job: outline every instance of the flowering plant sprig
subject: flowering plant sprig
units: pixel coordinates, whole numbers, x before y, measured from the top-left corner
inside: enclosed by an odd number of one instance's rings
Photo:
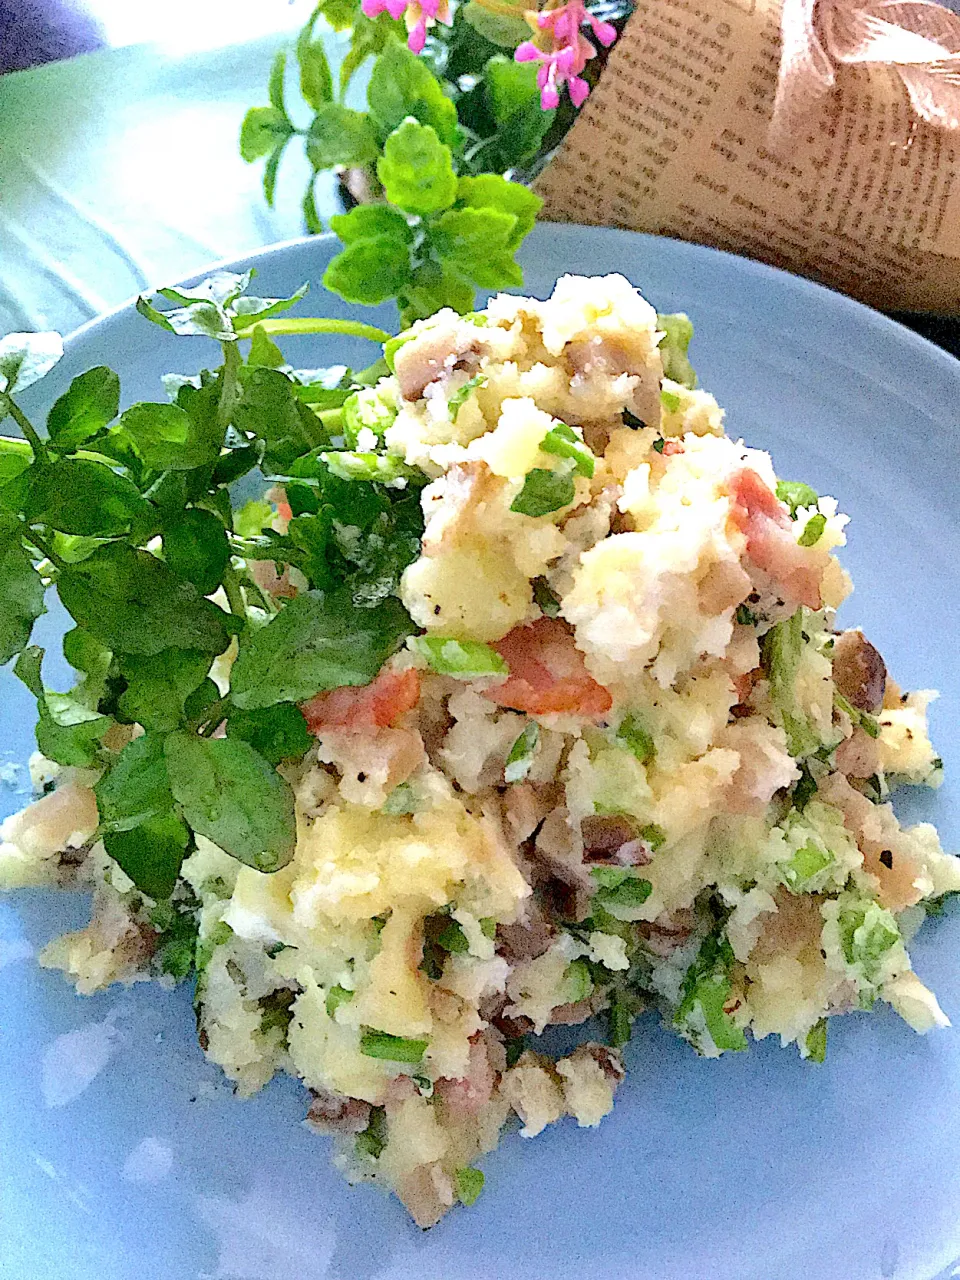
[[[582,0],[568,0],[561,4],[553,4],[548,0],[548,6],[539,12],[526,14],[536,39],[523,42],[515,51],[516,62],[539,62],[537,83],[541,93],[541,106],[544,111],[555,109],[560,104],[560,88],[566,82],[573,106],[580,107],[589,93],[589,85],[582,75],[588,61],[596,57],[597,49],[583,33],[584,26],[589,26],[598,42],[605,48],[613,44],[618,33],[612,23],[603,21],[588,10]]]
[[[246,161],[265,160],[263,185],[268,204],[273,202],[280,162],[292,139],[301,137],[312,171],[302,202],[308,231],[322,231],[314,196],[317,175],[332,170],[340,176],[346,204],[371,205],[370,211],[330,220],[345,247],[328,269],[324,284],[350,301],[375,304],[395,297],[406,321],[448,305],[467,312],[475,306],[475,288],[495,289],[523,283],[514,255],[533,223],[540,200],[518,184],[532,177],[569,128],[599,72],[603,55],[632,9],[632,0],[543,0],[541,9],[528,9],[529,0],[321,0],[296,40],[295,57],[301,97],[313,116],[301,118],[301,107],[287,107],[288,61],[285,51],[276,57],[269,80],[268,105],[250,109],[243,122],[239,146]],[[350,31],[350,46],[335,78],[319,30],[321,19],[336,30]],[[363,111],[350,89],[356,71],[373,58]]]

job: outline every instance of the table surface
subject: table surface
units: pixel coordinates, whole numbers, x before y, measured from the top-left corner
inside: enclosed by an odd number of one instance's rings
[[[295,139],[284,158],[274,210],[267,207],[261,189],[262,163],[247,165],[238,154],[238,130],[246,108],[266,101],[267,76],[275,53],[291,41],[287,33],[240,45],[174,58],[148,46],[102,50],[0,78],[0,331],[54,328],[67,332],[145,288],[184,277],[211,262],[303,234],[300,200],[310,169]],[[334,180],[326,174],[317,183],[317,203],[322,217],[338,211]],[[341,58],[345,39],[331,34],[327,39],[332,61]]]
[[[289,30],[240,45],[177,56],[150,46],[104,49],[0,78],[0,331],[52,328],[67,332],[146,288],[181,278],[210,263],[304,233],[300,202],[310,169],[296,140],[286,149],[274,209],[267,208],[261,189],[262,164],[245,165],[236,149],[240,123],[247,107],[264,102],[270,65],[278,49],[291,44]],[[914,316],[908,322],[960,355],[960,321]],[[338,210],[335,181],[325,174],[317,181],[317,206],[323,218]],[[332,63],[338,63],[347,44],[344,35],[326,35]],[[363,95],[358,84],[350,96]]]

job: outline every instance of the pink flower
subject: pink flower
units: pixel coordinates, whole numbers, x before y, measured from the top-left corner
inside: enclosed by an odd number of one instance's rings
[[[404,17],[408,31],[408,46],[412,52],[419,54],[423,50],[428,27],[439,21],[450,24],[449,0],[362,0],[361,8],[364,15],[372,19],[386,11],[394,21]]]
[[[603,22],[587,11],[583,0],[567,0],[563,4],[528,16],[528,21],[538,32],[548,33],[552,46],[546,50],[533,40],[524,42],[517,48],[515,57],[518,62],[536,61],[541,64],[537,76],[537,84],[541,91],[542,110],[551,110],[559,105],[561,88],[565,83],[574,106],[581,107],[589,92],[589,85],[581,75],[588,60],[596,56],[597,49],[580,30],[585,23],[589,25],[596,40],[606,48],[616,40],[616,30],[611,24]]]

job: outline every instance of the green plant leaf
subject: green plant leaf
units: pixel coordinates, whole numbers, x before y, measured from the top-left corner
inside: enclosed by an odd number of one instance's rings
[[[432,127],[440,141],[453,149],[459,145],[460,135],[455,104],[444,94],[442,86],[423,60],[399,43],[390,43],[384,48],[373,69],[367,93],[368,106],[384,138],[394,132],[408,117],[412,117],[423,125]]]
[[[516,216],[489,208],[469,208],[446,211],[431,232],[431,244],[442,258],[481,288],[495,289],[523,283],[522,269],[514,262],[510,246],[516,227]]]
[[[334,31],[341,31],[349,29],[361,15],[360,13],[359,0],[319,0],[318,10]]]
[[[372,608],[357,608],[346,591],[326,593],[310,592],[290,601],[268,625],[243,637],[231,677],[232,699],[237,708],[252,710],[284,702],[302,702],[320,691],[369,683],[403,638],[416,629],[398,600],[389,597]]]
[[[422,216],[440,212],[452,205],[456,197],[457,181],[453,168],[450,148],[441,142],[435,130],[412,119],[405,119],[387,138],[382,156],[377,165],[377,173],[389,202],[408,213]]]
[[[116,831],[131,830],[148,818],[172,812],[173,804],[164,750],[164,737],[161,733],[147,732],[127,744],[94,787],[101,823],[104,828]]]
[[[330,229],[335,232],[342,242],[347,246],[366,240],[385,238],[394,239],[405,245],[411,244],[414,238],[414,231],[402,213],[385,205],[359,205],[348,213],[333,216],[330,220]]]
[[[279,144],[291,136],[294,131],[293,127],[285,112],[273,106],[251,108],[247,111],[241,126],[239,146],[242,158],[249,163],[271,154]]]
[[[411,272],[409,247],[401,241],[391,236],[382,236],[377,238],[359,241],[344,249],[329,262],[323,277],[324,286],[350,302],[374,305],[396,296],[409,283]]]
[[[63,345],[61,335],[55,332],[25,333],[9,333],[0,339],[0,392],[7,393],[22,391],[45,376],[63,356]]]
[[[124,654],[119,659],[120,672],[128,686],[118,700],[118,715],[129,722],[138,723],[148,730],[170,730],[181,724],[186,716],[185,703],[190,696],[205,680],[211,661],[209,653],[193,650],[171,648],[154,655]]]
[[[333,102],[320,103],[307,135],[306,144],[307,157],[314,169],[322,170],[337,166],[362,166],[373,162],[379,153],[376,135],[367,115]]]
[[[85,536],[108,537],[128,532],[135,521],[150,518],[151,510],[132,481],[99,462],[81,458],[65,458],[50,465],[35,464],[28,473],[29,485],[23,501],[23,511],[29,523],[47,525],[64,533]]]
[[[286,114],[284,87],[287,55],[285,50],[281,49],[276,54],[271,67],[268,88],[268,97],[271,107]]]
[[[229,320],[220,306],[212,301],[198,301],[188,306],[164,312],[157,309],[147,297],[141,295],[136,301],[136,310],[145,318],[163,328],[180,336],[204,336],[220,341],[233,341],[236,335]]]
[[[484,152],[485,167],[502,171],[520,164],[534,155],[553,122],[555,111],[544,111],[541,106],[536,64],[518,63],[511,58],[499,55],[490,59],[484,70],[487,104],[496,125],[496,144]]]
[[[69,388],[54,404],[47,417],[47,430],[51,441],[60,450],[71,451],[110,424],[119,412],[120,382],[116,372],[104,366],[99,366],[88,370],[73,380]]]
[[[213,432],[202,429],[205,424],[196,420],[178,404],[169,404],[144,402],[133,405],[122,414],[119,425],[132,442],[138,454],[146,465],[156,470],[190,470],[214,461],[218,458],[222,442]]]
[[[542,198],[520,183],[509,181],[498,174],[491,173],[472,177],[461,177],[458,182],[457,207],[478,208],[489,208],[505,213],[513,214],[516,220],[508,245],[510,249],[516,250],[534,226],[537,215],[543,203]]]
[[[308,291],[308,284],[304,283],[289,296],[282,298],[263,298],[247,295],[240,296],[229,306],[229,313],[233,321],[234,330],[241,333],[253,325],[273,316],[286,312],[304,297]]]
[[[430,261],[417,267],[407,285],[399,296],[403,320],[407,325],[419,318],[426,318],[442,308],[450,307],[462,314],[469,312],[474,308],[476,300],[474,286],[450,264]]]
[[[181,516],[164,530],[163,537],[164,556],[167,564],[178,576],[192,582],[204,596],[212,594],[222,582],[224,572],[229,562],[230,552],[225,529],[221,520],[211,512],[194,508],[183,512]]]
[[[296,45],[296,54],[299,66],[301,95],[315,111],[332,101],[333,93],[333,84],[331,71],[322,40],[313,38],[313,31],[320,13],[316,9],[310,19],[300,31]]]
[[[39,574],[19,543],[0,543],[0,666],[4,665],[27,645],[36,619],[44,612],[44,586]]]
[[[285,359],[281,350],[267,335],[262,326],[258,324],[253,327],[251,338],[251,344],[247,362],[251,366],[258,365],[273,368],[278,368],[285,364]]]
[[[481,35],[493,44],[514,50],[522,42],[531,38],[530,28],[523,18],[523,8],[517,8],[516,16],[493,12],[475,0],[469,0],[463,9],[463,18]]]
[[[287,864],[293,855],[296,839],[296,826],[293,795],[288,784],[251,745],[236,739],[210,739],[176,731],[166,739],[165,753],[173,796],[189,826],[241,861],[261,871],[274,871]]]
[[[101,546],[86,560],[62,570],[58,581],[59,598],[76,622],[113,652],[154,655],[170,648],[198,649],[211,654],[223,652],[237,623],[215,605],[204,599],[195,586],[176,577],[161,561],[148,553],[118,542]]]
[[[344,97],[353,76],[368,57],[382,53],[384,49],[400,42],[405,36],[402,22],[396,22],[385,13],[381,13],[374,19],[369,19],[359,10],[350,24],[352,28],[350,49],[340,66],[340,96]]]
[[[315,742],[307,728],[305,719],[299,708],[288,701],[254,711],[232,710],[227,721],[227,737],[246,741],[271,764],[275,766],[285,760],[300,759]]]
[[[132,829],[105,832],[103,838],[107,853],[121,868],[141,891],[158,901],[168,898],[176,886],[181,865],[190,843],[190,830],[174,813],[153,815]]]
[[[100,740],[113,722],[111,718],[93,713],[84,708],[76,708],[76,717],[69,723],[60,723],[50,714],[49,705],[55,698],[65,699],[66,695],[49,694],[45,700],[38,704],[39,717],[36,727],[36,739],[39,751],[49,759],[66,766],[83,768],[94,766],[98,760]],[[59,710],[62,716],[67,706],[65,702],[60,704]]]
[[[274,204],[276,185],[280,163],[289,141],[288,137],[278,144],[268,158],[264,170],[262,183],[264,195],[267,204],[272,208]]]

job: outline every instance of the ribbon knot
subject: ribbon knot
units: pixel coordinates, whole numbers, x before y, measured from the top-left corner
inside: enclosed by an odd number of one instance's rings
[[[809,0],[784,0],[782,15],[782,54],[769,143],[783,152],[806,115],[835,88],[837,68],[842,64],[891,67],[901,79],[917,116],[936,127],[960,130],[960,17],[934,0]]]

